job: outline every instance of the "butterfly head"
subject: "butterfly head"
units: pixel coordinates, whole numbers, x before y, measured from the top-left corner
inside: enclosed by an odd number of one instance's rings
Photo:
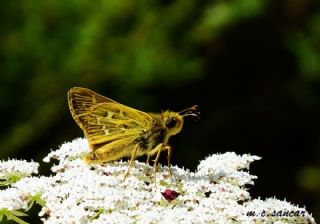
[[[195,104],[195,106],[188,108],[179,112],[166,111],[162,114],[163,118],[164,126],[166,128],[168,137],[169,136],[172,136],[178,134],[182,129],[184,121],[184,117],[189,116],[193,116],[199,118],[199,116],[200,112],[198,112],[198,108]]]
[[[166,111],[162,114],[163,118],[163,126],[165,127],[167,134],[167,136],[170,136],[178,134],[182,129],[183,125],[183,117],[178,113],[170,111]]]

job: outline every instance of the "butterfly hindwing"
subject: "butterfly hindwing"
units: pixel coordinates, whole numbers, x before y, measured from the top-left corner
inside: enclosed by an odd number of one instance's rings
[[[86,156],[84,158],[87,163],[101,163],[110,161],[117,160],[124,157],[129,157],[134,149],[137,143],[135,143],[135,137],[131,136],[132,137],[127,137],[115,140],[107,144],[103,144],[95,150],[92,151]]]

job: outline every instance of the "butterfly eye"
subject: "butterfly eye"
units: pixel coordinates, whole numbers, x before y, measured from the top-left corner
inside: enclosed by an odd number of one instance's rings
[[[166,127],[169,129],[170,129],[176,126],[177,122],[176,118],[174,117],[172,118],[168,118],[165,123]]]

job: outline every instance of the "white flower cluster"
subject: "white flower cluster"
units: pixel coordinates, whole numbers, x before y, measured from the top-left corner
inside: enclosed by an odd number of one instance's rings
[[[13,176],[25,177],[30,176],[33,174],[39,173],[38,172],[38,170],[39,164],[35,162],[28,162],[24,160],[10,160],[6,161],[0,161],[0,180],[4,180],[8,179]]]
[[[247,171],[251,162],[260,158],[256,156],[246,155],[240,156],[233,153],[228,153],[210,156],[200,163],[196,172],[192,172],[176,167],[172,167],[173,174],[171,178],[168,167],[159,165],[155,185],[153,168],[145,163],[136,161],[130,171],[130,175],[124,180],[124,175],[128,167],[128,162],[117,161],[101,165],[94,165],[88,166],[81,158],[83,154],[89,151],[88,142],[84,139],[77,139],[71,142],[63,144],[60,149],[52,152],[45,159],[46,163],[55,158],[60,162],[51,168],[56,174],[50,177],[28,177],[19,181],[6,190],[0,192],[0,197],[6,191],[8,196],[12,198],[11,209],[25,209],[27,205],[18,200],[23,199],[23,195],[34,195],[41,192],[41,199],[46,203],[39,215],[44,223],[50,224],[65,223],[93,223],[97,224],[130,223],[223,223],[315,223],[314,219],[305,209],[277,199],[268,199],[264,200],[256,199],[252,200],[246,186],[252,184],[256,177],[251,175]],[[0,204],[0,208],[9,208],[9,199]]]
[[[3,186],[9,185],[19,180],[23,181],[26,179],[23,177],[27,177],[32,175],[38,173],[39,164],[35,162],[29,162],[22,160],[10,160],[6,161],[0,161],[0,184]],[[22,197],[23,193],[23,190],[18,188],[9,188],[0,191],[0,209],[16,210],[19,209],[27,209],[28,205],[28,201],[26,197]]]

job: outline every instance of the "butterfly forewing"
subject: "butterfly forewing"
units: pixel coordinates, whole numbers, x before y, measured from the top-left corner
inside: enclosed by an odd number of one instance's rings
[[[145,118],[141,118],[141,116],[135,116],[136,110],[119,104],[109,103],[102,103],[92,107],[90,112],[87,116],[86,126],[85,130],[85,134],[91,144],[94,146],[93,149],[98,148],[94,145],[105,143],[109,143],[115,140],[121,139],[123,138],[134,137],[138,138],[143,131],[151,128],[149,124],[144,121],[147,119],[152,119],[148,114],[144,113]]]
[[[148,114],[129,107],[118,103],[108,98],[102,96],[84,88],[72,88],[69,92],[68,96],[69,106],[74,118],[83,130],[92,150],[96,150],[103,147],[105,151],[110,151],[114,145],[118,146],[122,142],[127,142],[129,145],[133,143],[135,139],[139,138],[140,134],[149,130],[152,128],[153,121],[152,117]],[[123,139],[123,141],[118,141]]]
[[[84,129],[83,126],[89,118],[87,117],[90,113],[90,108],[100,103],[118,103],[108,98],[94,92],[88,89],[79,87],[74,87],[69,90],[68,95],[68,101],[70,110],[72,115],[74,119],[81,128]]]

